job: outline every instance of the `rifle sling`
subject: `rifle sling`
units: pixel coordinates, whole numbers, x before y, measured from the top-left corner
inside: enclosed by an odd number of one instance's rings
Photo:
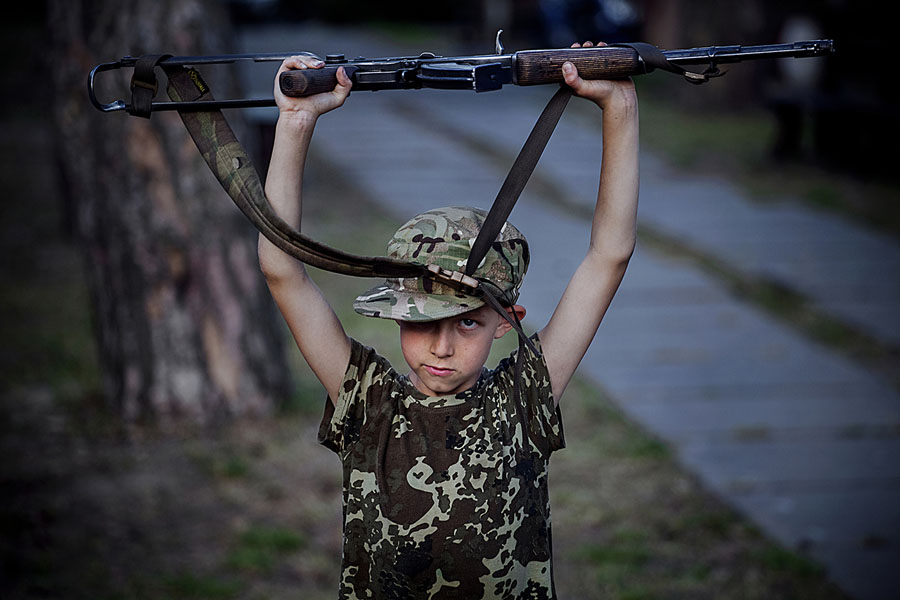
[[[344,252],[315,241],[296,230],[278,216],[267,200],[259,177],[248,155],[237,139],[220,110],[208,111],[179,111],[180,116],[208,166],[237,206],[261,233],[281,250],[306,264],[337,273],[362,277],[420,277],[426,272],[422,265],[383,257],[360,256]],[[213,100],[211,92],[196,70],[178,66],[167,67],[163,65],[169,81],[167,92],[172,101],[184,101]]]
[[[473,245],[467,260],[465,273],[470,276],[475,272],[493,243],[496,239],[531,175],[573,92],[571,88],[563,84],[546,105],[521,149],[495,199],[482,227]]]

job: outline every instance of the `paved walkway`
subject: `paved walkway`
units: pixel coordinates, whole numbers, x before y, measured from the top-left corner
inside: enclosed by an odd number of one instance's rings
[[[900,393],[873,373],[727,292],[726,286],[686,261],[672,258],[639,244],[624,282],[579,372],[602,386],[629,415],[672,444],[682,463],[725,499],[789,548],[802,549],[826,565],[832,578],[859,599],[897,598],[900,580]],[[736,271],[775,278],[812,299],[817,307],[889,344],[900,341],[900,243],[791,201],[761,205],[750,201],[728,182],[680,176],[651,155],[643,154],[640,222],[727,262]],[[311,151],[323,153],[401,220],[432,205],[491,204],[506,168],[476,148],[483,143],[504,155],[517,152],[551,90],[513,88],[490,94],[433,91],[356,93],[337,115],[322,118]],[[534,260],[522,295],[532,329],[545,322],[586,247],[590,223],[581,215],[554,206],[528,188],[514,212],[512,221],[528,236]],[[569,109],[539,165],[539,176],[555,185],[571,202],[589,206],[595,198],[600,151],[598,122]],[[290,48],[379,56],[404,52],[375,39],[296,29],[248,36],[247,50],[274,51]],[[265,73],[251,85],[265,93],[272,76]]]

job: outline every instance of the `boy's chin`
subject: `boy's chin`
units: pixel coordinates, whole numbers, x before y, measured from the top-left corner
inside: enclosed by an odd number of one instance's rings
[[[433,376],[426,372],[421,375],[417,373],[414,383],[419,391],[430,396],[439,396],[455,394],[462,392],[470,388],[474,383],[468,384],[457,377],[450,376],[444,378]]]

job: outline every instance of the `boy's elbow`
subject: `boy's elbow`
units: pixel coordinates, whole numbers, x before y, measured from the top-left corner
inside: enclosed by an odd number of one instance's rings
[[[621,277],[624,276],[625,271],[626,271],[634,252],[634,246],[632,246],[630,250],[621,252],[613,255],[607,258],[607,264],[611,269]]]
[[[267,281],[277,277],[276,258],[275,251],[280,251],[269,241],[260,236],[258,243],[257,254],[259,268]]]
[[[282,263],[272,264],[267,261],[260,261],[260,269],[266,281],[267,285],[271,288],[277,287],[287,283],[305,279],[306,272],[301,263],[288,259],[295,264]]]
[[[285,281],[305,276],[305,270],[300,262],[294,259],[266,240],[261,239],[258,248],[258,262],[260,270],[269,286],[277,285]]]
[[[597,246],[592,245],[590,249],[589,256],[595,260],[601,262],[606,266],[610,266],[618,268],[625,269],[629,263],[635,251],[635,240],[632,236],[632,238],[615,243],[610,243]]]
[[[260,270],[265,278],[266,282],[270,284],[277,281],[283,277],[275,267],[270,263],[272,262],[265,259],[260,254],[259,263]]]
[[[634,254],[636,246],[635,240],[633,238],[625,249],[622,255],[622,259],[623,265],[627,266]]]
[[[612,251],[612,258],[618,263],[625,265],[629,263],[634,253],[636,245],[636,241],[635,237],[631,237],[616,246],[615,250]]]

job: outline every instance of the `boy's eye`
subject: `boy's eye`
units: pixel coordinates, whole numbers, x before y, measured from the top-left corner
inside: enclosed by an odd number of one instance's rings
[[[464,318],[459,321],[460,325],[463,329],[474,329],[478,325],[477,321],[468,318]]]

